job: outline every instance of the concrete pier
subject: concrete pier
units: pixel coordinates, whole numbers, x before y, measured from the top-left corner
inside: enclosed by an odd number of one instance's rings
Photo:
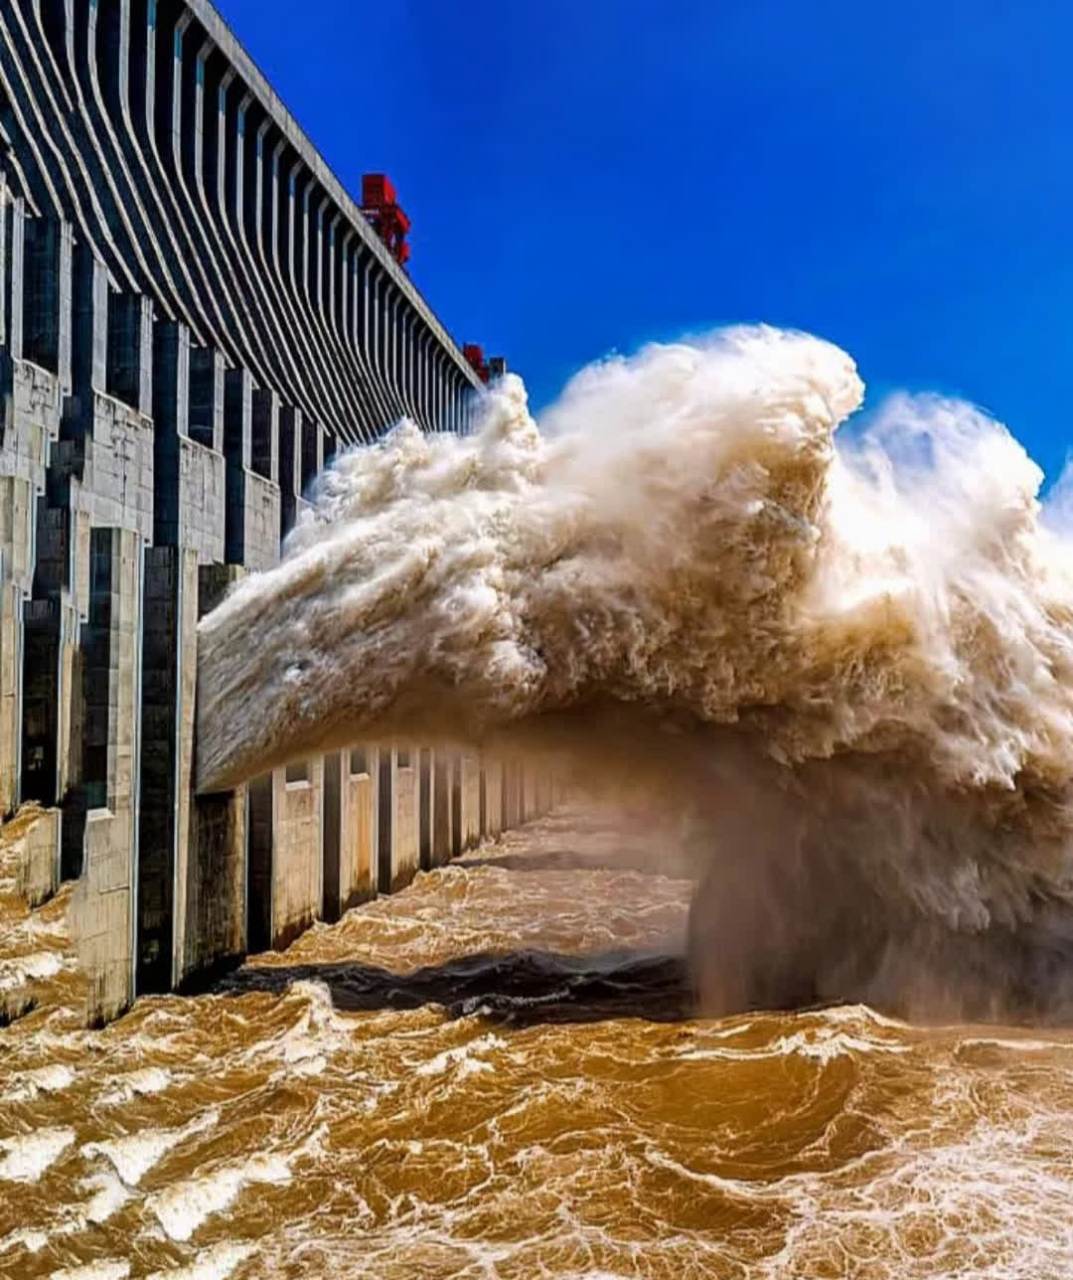
[[[284,945],[312,923],[394,888],[537,810],[544,801],[515,780],[514,766],[436,744],[374,743],[291,765],[221,795],[194,796],[197,623],[242,575],[272,567],[318,473],[341,447],[373,441],[406,413],[425,431],[467,430],[480,384],[461,352],[207,0],[6,1],[0,8],[0,714],[0,819],[28,800],[44,806],[19,882],[36,903],[73,878],[72,926],[90,982],[89,1021],[113,1018],[138,994],[190,986],[256,948]]]

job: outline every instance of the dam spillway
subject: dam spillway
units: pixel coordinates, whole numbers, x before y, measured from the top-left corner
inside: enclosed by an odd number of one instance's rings
[[[27,844],[24,892],[38,902],[72,879],[71,922],[90,983],[90,1020],[114,1018],[139,993],[180,988],[255,949],[283,945],[316,919],[337,914],[547,806],[549,785],[514,761],[416,744],[375,743],[288,765],[225,794],[194,796],[197,623],[242,575],[273,567],[317,474],[342,446],[372,442],[403,416],[430,432],[468,430],[481,378],[207,0],[1,0],[0,18],[0,814],[34,801],[44,810]]]

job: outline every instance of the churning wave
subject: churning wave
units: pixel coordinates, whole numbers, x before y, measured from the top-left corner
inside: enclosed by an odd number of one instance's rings
[[[1073,557],[1061,523],[1040,505],[1041,472],[1006,428],[962,401],[895,396],[841,440],[835,433],[861,407],[864,387],[848,354],[811,336],[763,327],[734,329],[601,362],[581,372],[537,425],[519,379],[509,375],[488,394],[480,428],[470,437],[425,436],[404,421],[381,444],[345,452],[323,477],[276,570],[247,579],[201,626],[198,779],[203,790],[232,784],[284,760],[379,733],[422,734],[551,751],[581,780],[606,786],[627,778],[632,796],[679,809],[703,879],[693,911],[694,967],[713,1009],[850,997],[943,1012],[1065,1011],[1073,897]]]

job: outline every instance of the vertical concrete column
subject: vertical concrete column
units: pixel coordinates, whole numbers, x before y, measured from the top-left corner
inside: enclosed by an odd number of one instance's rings
[[[5,196],[7,203],[0,206],[3,252],[3,304],[0,310],[3,314],[5,349],[0,349],[0,362],[4,373],[3,390],[5,403],[2,424],[5,432],[12,427],[12,365],[23,357],[23,310],[25,267],[25,204],[21,197],[12,198],[5,182],[0,194]]]
[[[301,472],[300,491],[302,495],[307,493],[315,478],[323,468],[324,460],[323,454],[324,432],[318,423],[305,419],[302,424],[300,453],[301,459]]]
[[[172,546],[150,547],[145,554],[145,611],[143,645],[144,665],[142,711],[140,846],[139,851],[137,993],[168,991],[178,983],[182,970],[181,956],[186,933],[186,908],[196,670],[196,626],[198,615],[198,568],[196,551]]]
[[[0,816],[12,812],[20,801],[20,777],[22,762],[24,636],[23,601],[32,572],[34,501],[32,485],[26,478],[0,475]]]
[[[247,806],[245,786],[231,791],[193,797],[184,867],[177,878],[183,897],[176,914],[174,981],[179,986],[235,964],[246,951],[246,826]],[[230,565],[202,565],[198,571],[198,617],[215,608],[233,584],[243,576],[244,569]]]
[[[249,783],[247,916],[250,949],[283,948],[323,914],[324,874],[322,835],[323,760],[319,759],[287,765]]]
[[[27,479],[13,475],[0,476],[0,816],[12,812],[19,802],[19,776],[21,771],[23,588],[32,570],[32,529],[33,493]],[[22,351],[23,237],[24,209],[22,200],[11,196],[4,176],[0,175],[0,358],[0,445],[9,445],[14,431],[14,366]]]
[[[363,744],[341,754],[340,841],[338,898],[340,913],[372,896],[376,891],[376,861],[375,857],[376,811],[374,750]]]
[[[481,776],[479,755],[472,751],[461,752],[458,764],[459,771],[460,817],[460,852],[471,848],[479,843],[481,831]]]
[[[251,469],[253,446],[253,388],[251,375],[246,369],[226,371],[224,382],[224,449],[226,472],[225,547],[227,563],[240,566],[245,563],[247,539],[246,516],[246,474]]]
[[[252,952],[264,951],[272,946],[274,825],[274,774],[268,773],[249,782],[247,789],[247,883],[246,891],[247,922],[247,947]]]
[[[405,405],[400,389],[398,362],[398,292],[389,281],[385,283],[384,294],[385,361],[384,366],[385,377],[390,390],[393,414],[398,417],[405,413]]]
[[[457,415],[457,399],[458,373],[453,361],[449,357],[446,363],[445,398],[445,416],[446,428],[452,432],[458,432]]]
[[[390,892],[393,869],[393,854],[395,799],[393,753],[391,747],[376,747],[374,762],[375,767],[377,888],[378,893]]]
[[[430,748],[422,747],[418,752],[418,799],[419,821],[418,841],[419,845],[419,864],[422,870],[428,870],[434,865],[433,856],[433,792],[434,784],[433,753]]]
[[[293,406],[283,405],[280,409],[278,421],[279,427],[280,537],[284,540],[296,522],[302,474],[302,448],[303,419],[301,410]]]
[[[464,818],[462,818],[462,755],[457,751],[452,751],[450,758],[451,778],[451,856],[456,859],[465,847],[464,826]]]
[[[21,801],[34,800],[46,806],[57,804],[60,798],[61,717],[69,701],[65,696],[65,642],[70,634],[64,628],[65,613],[59,592],[50,592],[46,595],[26,602],[23,608],[22,737]]]
[[[0,172],[0,361],[11,358],[10,346],[11,336],[9,320],[9,302],[10,282],[8,277],[9,255],[10,250],[8,240],[9,230],[11,222],[11,209],[17,203],[8,187],[6,172]],[[0,421],[0,431],[4,423]]]
[[[323,912],[322,799],[323,791],[323,762],[320,758],[276,770],[274,780],[274,840],[272,897],[273,909],[273,947],[282,948],[310,926]]]
[[[417,380],[417,349],[419,320],[411,309],[407,308],[404,313],[404,375],[406,399],[411,417],[425,429],[418,393]]]
[[[83,968],[89,978],[88,1017],[94,1023],[114,1017],[129,1004],[134,992],[139,815],[141,641],[143,556],[142,540],[134,530],[101,527],[91,532],[90,614],[83,630],[83,702],[80,804],[64,812],[64,824],[82,828],[82,874],[72,899],[69,917]]]
[[[384,373],[386,367],[385,350],[385,329],[383,313],[384,299],[384,280],[383,269],[375,259],[370,259],[369,272],[368,316],[369,322],[369,353],[374,379],[382,386],[386,386],[386,379]]]
[[[180,546],[184,514],[181,508],[181,461],[180,438],[187,434],[189,417],[190,361],[189,331],[185,325],[171,321],[155,321],[153,328],[153,357],[152,396],[154,427],[154,543],[163,546]]]
[[[280,542],[280,493],[274,477],[278,474],[278,401],[274,393],[254,391],[248,370],[228,370],[225,376],[224,414],[224,450],[227,473],[225,537],[227,563],[257,571],[268,568],[278,562]]]
[[[190,347],[189,421],[188,435],[200,444],[217,452],[223,452],[224,436],[224,364],[222,355],[213,348]]]
[[[152,307],[148,298],[140,294],[108,292],[108,307],[106,389],[108,393],[147,417],[152,411],[152,346],[153,340]]]
[[[539,812],[539,806],[537,786],[538,772],[532,764],[528,764],[523,769],[522,796],[523,794],[522,821],[528,821],[537,816]]]
[[[503,770],[501,760],[485,757],[483,761],[482,775],[484,800],[484,812],[483,833],[486,837],[497,838],[503,830],[502,796],[503,782]]]
[[[252,440],[250,465],[254,471],[265,479],[275,483],[279,483],[279,422],[280,408],[279,397],[273,389],[259,388],[252,392]]]
[[[413,360],[412,372],[413,384],[413,395],[422,429],[426,431],[430,429],[424,396],[423,375],[424,351],[427,338],[427,328],[422,320],[415,317],[412,336],[413,340],[412,356]]]
[[[432,768],[432,863],[437,866],[445,864],[451,858],[451,779],[450,756],[442,749],[437,747],[433,753]]]
[[[73,238],[70,224],[51,218],[28,218],[24,222],[23,299],[22,353],[25,358],[57,375],[63,388],[70,389],[71,328],[71,265]]]
[[[324,883],[323,903],[324,919],[330,923],[338,920],[341,913],[340,881],[341,877],[342,793],[343,786],[341,753],[335,752],[324,756],[322,826],[323,869]]]
[[[72,312],[72,396],[76,403],[74,416],[83,417],[87,409],[91,412],[93,392],[107,390],[107,373],[109,308],[107,276],[103,265],[86,244],[78,244],[73,253]]]
[[[79,548],[77,530],[87,519],[72,510],[69,474],[85,456],[85,439],[93,430],[94,396],[104,386],[107,314],[104,267],[81,245],[73,257],[73,292],[66,297],[74,316],[71,336],[72,394],[64,399],[60,430],[63,442],[53,446],[52,485],[36,504],[36,542],[32,599],[24,607],[23,649],[22,764],[21,799],[34,799],[47,806],[59,804],[67,783],[73,674],[79,622],[72,600],[72,567],[79,563],[81,549],[88,562],[88,543]]]
[[[364,902],[376,893],[376,816],[375,775],[378,770],[374,749],[359,746],[324,757],[324,919],[334,920],[360,902]]]
[[[440,410],[440,369],[438,352],[434,345],[430,352],[430,421],[432,430],[439,432],[444,430],[444,425]]]
[[[393,753],[395,805],[390,889],[394,892],[402,888],[411,881],[419,868],[419,811],[420,793],[416,749],[409,745],[396,747]]]
[[[222,452],[222,367],[215,353],[201,352],[194,357],[198,371],[197,386],[198,440],[190,435],[191,352],[188,329],[178,322],[158,321],[154,324],[153,378],[153,417],[154,545],[195,547],[201,563],[222,562],[225,557],[226,487],[225,462]]]
[[[519,826],[522,822],[520,785],[521,781],[521,765],[516,759],[508,759],[503,761],[501,768],[502,784],[501,816],[503,829],[508,830]]]

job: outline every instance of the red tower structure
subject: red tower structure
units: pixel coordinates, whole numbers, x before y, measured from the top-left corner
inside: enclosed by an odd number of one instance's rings
[[[483,353],[483,348],[480,344],[468,343],[463,346],[463,356],[484,383],[504,375],[507,367],[505,358],[500,356],[491,356],[486,359]]]
[[[394,185],[386,174],[368,173],[362,177],[362,212],[400,266],[405,266],[410,256],[410,247],[406,240],[411,224],[409,218],[398,203]]]
[[[488,383],[490,376],[490,371],[488,363],[484,358],[482,345],[467,342],[463,347],[463,356],[484,383]]]

